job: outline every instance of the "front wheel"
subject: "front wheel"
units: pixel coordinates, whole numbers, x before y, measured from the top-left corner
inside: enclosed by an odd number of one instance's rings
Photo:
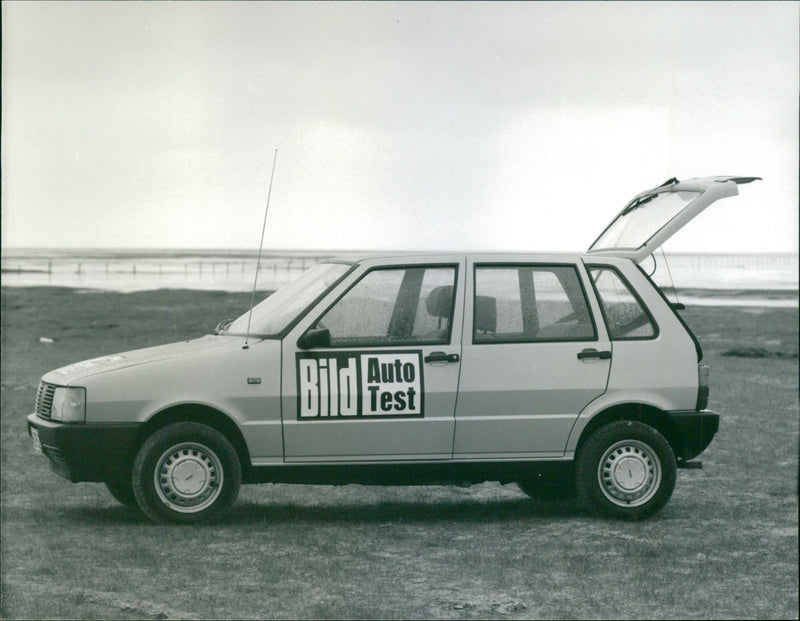
[[[634,421],[617,421],[604,426],[595,431],[581,447],[576,458],[575,480],[580,498],[593,507],[609,515],[626,518],[645,518],[651,516],[665,505],[673,493],[677,475],[677,466],[674,454],[668,442],[657,430],[645,424]]]
[[[153,521],[194,522],[218,520],[228,511],[237,498],[241,483],[241,465],[236,451],[226,437],[212,428],[198,423],[185,422],[170,425],[156,432],[147,439],[138,452],[133,469],[133,489],[137,502],[144,513]]]

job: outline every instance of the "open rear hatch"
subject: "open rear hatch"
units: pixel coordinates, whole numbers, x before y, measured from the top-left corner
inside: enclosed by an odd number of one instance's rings
[[[639,264],[674,234],[702,211],[717,200],[738,194],[738,185],[762,179],[758,177],[742,177],[721,176],[717,177],[697,178],[681,182],[674,178],[633,198],[589,248],[588,253],[629,258]]]

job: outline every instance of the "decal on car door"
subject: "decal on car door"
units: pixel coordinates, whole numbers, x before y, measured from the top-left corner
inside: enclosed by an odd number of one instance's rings
[[[298,402],[297,420],[344,420],[358,418],[409,417],[424,417],[424,393],[422,351],[362,352],[357,351],[335,352],[298,352],[296,369]]]

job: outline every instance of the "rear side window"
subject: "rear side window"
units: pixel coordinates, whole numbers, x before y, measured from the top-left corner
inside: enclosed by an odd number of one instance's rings
[[[370,271],[323,315],[316,325],[330,331],[330,346],[337,347],[428,344],[449,344],[455,290],[456,268],[450,266],[385,268]]]
[[[495,343],[592,340],[596,338],[596,332],[576,269],[571,266],[514,265],[510,266],[477,266],[475,272],[475,291],[473,325],[473,343]]]
[[[611,340],[646,339],[655,337],[657,332],[653,321],[638,298],[633,292],[627,282],[612,268],[590,267],[589,270],[600,301],[601,307],[606,320]]]

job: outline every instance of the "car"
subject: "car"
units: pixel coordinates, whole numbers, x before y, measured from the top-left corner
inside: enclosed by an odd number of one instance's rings
[[[156,521],[195,522],[220,520],[232,507],[243,483],[359,484],[516,483],[530,496],[545,499],[572,494],[597,513],[639,520],[657,513],[671,498],[678,468],[693,468],[719,428],[719,414],[707,409],[710,373],[693,332],[639,264],[691,219],[716,200],[738,194],[738,186],[758,178],[724,176],[665,182],[634,197],[584,254],[375,253],[321,262],[232,321],[221,321],[214,333],[194,340],[105,356],[60,368],[43,375],[27,426],[35,448],[46,456],[53,472],[73,482],[103,482],[116,499]]]

